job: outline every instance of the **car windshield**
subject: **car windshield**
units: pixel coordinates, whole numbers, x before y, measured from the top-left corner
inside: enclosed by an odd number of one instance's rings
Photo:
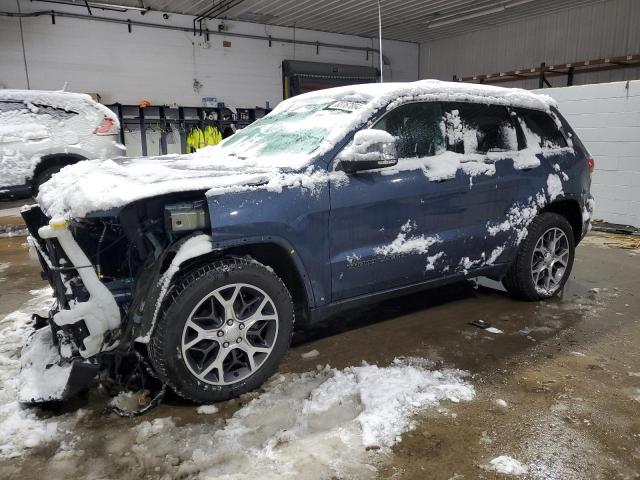
[[[295,102],[283,109],[279,109],[239,131],[219,145],[224,154],[244,159],[254,159],[262,163],[277,163],[281,165],[296,166],[307,164],[313,155],[319,153],[319,148],[324,142],[329,143],[337,138],[336,134],[346,129],[353,118],[352,112],[362,107],[365,103],[326,99],[312,103]]]

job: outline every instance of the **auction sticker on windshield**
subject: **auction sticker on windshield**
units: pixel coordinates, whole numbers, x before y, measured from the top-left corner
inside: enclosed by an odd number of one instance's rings
[[[351,112],[356,110],[362,107],[365,104],[361,102],[345,101],[337,101],[324,108],[328,109],[339,110]]]

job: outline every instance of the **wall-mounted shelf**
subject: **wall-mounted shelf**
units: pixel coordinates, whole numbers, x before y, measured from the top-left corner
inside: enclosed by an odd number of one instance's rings
[[[526,69],[520,69],[495,73],[473,75],[460,78],[454,75],[453,81],[466,82],[491,83],[498,83],[538,78],[539,82],[539,88],[544,88],[545,85],[551,87],[546,77],[567,76],[567,86],[572,86],[574,75],[579,74],[634,67],[640,66],[640,54],[627,55],[567,63],[548,65],[544,62],[538,67],[534,67]]]

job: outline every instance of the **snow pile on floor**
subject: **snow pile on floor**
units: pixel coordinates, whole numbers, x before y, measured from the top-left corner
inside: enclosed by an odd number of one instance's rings
[[[115,465],[110,467],[113,475],[124,470],[133,476],[154,470],[162,478],[239,479],[253,478],[268,479],[370,478],[375,476],[378,467],[389,458],[391,446],[401,440],[401,434],[413,428],[415,415],[426,409],[435,409],[443,402],[470,401],[474,396],[474,388],[467,381],[465,372],[453,369],[434,370],[432,364],[423,359],[398,359],[388,366],[363,365],[342,370],[326,367],[302,374],[291,373],[276,375],[265,386],[262,394],[252,393],[240,400],[245,404],[225,421],[223,415],[203,415],[216,412],[213,406],[197,407],[198,416],[194,423],[185,423],[175,416],[144,421],[127,431],[118,432],[107,444],[113,452],[126,445],[130,456],[114,455]],[[75,476],[94,478],[104,474],[79,458],[64,461],[65,471],[73,471]]]
[[[436,407],[443,400],[472,400],[475,389],[465,381],[466,373],[458,370],[428,370],[428,363],[419,359],[398,359],[387,367],[365,365],[339,370],[326,367],[315,372],[280,375],[268,385],[265,392],[236,412],[221,430],[205,433],[189,442],[196,447],[189,462],[183,463],[177,473],[185,476],[199,471],[201,478],[321,478],[327,477],[358,478],[375,471],[377,449],[385,449],[400,441],[400,435],[413,427],[413,415],[423,409]],[[155,441],[167,442],[161,435]]]
[[[528,473],[528,468],[517,460],[516,460],[509,456],[505,455],[500,456],[495,458],[490,461],[487,469],[496,471],[498,473],[509,475],[517,475],[515,476],[523,475]]]
[[[31,322],[31,314],[35,311],[47,310],[52,302],[50,288],[31,291],[32,298],[22,309],[8,315],[0,321],[0,381],[0,458],[9,458],[22,455],[25,450],[41,445],[56,438],[58,434],[58,422],[39,419],[34,411],[21,407],[17,401],[17,377],[20,370],[20,352],[27,338],[32,331]]]

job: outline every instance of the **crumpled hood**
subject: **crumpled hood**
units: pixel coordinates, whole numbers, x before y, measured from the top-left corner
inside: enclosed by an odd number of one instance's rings
[[[266,183],[275,177],[286,175],[282,168],[259,166],[250,162],[227,157],[222,160],[191,154],[193,155],[169,155],[158,157],[121,158],[113,159],[84,161],[65,167],[41,187],[37,200],[46,215],[50,217],[68,216],[80,219],[90,213],[121,207],[137,200],[175,192],[206,190],[212,193],[242,190]]]

